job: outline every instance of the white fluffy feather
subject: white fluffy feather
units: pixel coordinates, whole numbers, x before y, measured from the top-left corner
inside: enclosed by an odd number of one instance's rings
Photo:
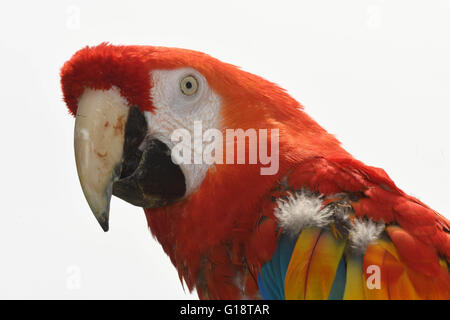
[[[275,210],[275,216],[277,217],[279,225],[283,230],[286,233],[292,236],[296,236],[304,227],[323,227],[330,223],[332,212],[326,207],[322,209],[322,198],[305,191],[301,191],[301,192],[289,195],[288,200],[278,199],[278,206]]]
[[[350,244],[352,248],[356,251],[360,253],[364,253],[369,245],[371,243],[375,242],[379,238],[385,227],[384,223],[377,223],[370,220],[356,219],[353,221],[353,225],[349,232]]]

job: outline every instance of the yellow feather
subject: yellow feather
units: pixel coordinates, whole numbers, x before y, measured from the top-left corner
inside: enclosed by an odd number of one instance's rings
[[[308,228],[301,232],[294,249],[286,275],[285,286],[285,291],[286,299],[327,299],[334,281],[339,262],[343,254],[345,243],[342,239],[336,238],[331,231],[325,229],[313,228]]]
[[[347,257],[347,273],[345,289],[344,296],[344,300],[365,300],[365,293],[364,289],[365,283],[363,272],[362,255],[352,255]]]
[[[387,286],[382,275],[382,270],[383,260],[387,251],[386,249],[381,246],[377,243],[373,243],[368,246],[365,253],[363,260],[363,264],[364,284],[363,286],[366,299],[371,300],[387,300],[389,296],[387,290]],[[380,269],[378,274],[376,267]],[[380,286],[376,287],[378,281]],[[375,268],[369,270],[370,267],[375,267]],[[369,283],[374,286],[369,286]]]
[[[302,230],[298,238],[293,252],[291,257],[285,279],[285,296],[286,300],[301,300],[305,299],[305,280],[311,254],[316,244],[321,232],[321,230],[317,228],[307,228]]]

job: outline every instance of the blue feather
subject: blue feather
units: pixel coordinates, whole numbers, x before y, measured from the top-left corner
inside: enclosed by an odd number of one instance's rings
[[[330,291],[328,299],[331,300],[343,300],[345,290],[346,278],[346,266],[345,262],[344,257],[343,255],[338,266],[333,284]]]
[[[290,237],[286,235],[282,234],[278,241],[276,250],[271,260],[265,264],[264,264],[258,277],[258,286],[263,299],[274,300],[285,300],[284,286],[285,278],[291,256],[297,240],[297,238]]]

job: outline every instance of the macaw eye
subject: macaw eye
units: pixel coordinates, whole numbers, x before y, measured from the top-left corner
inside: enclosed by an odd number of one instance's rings
[[[180,85],[181,90],[185,95],[190,96],[196,93],[198,89],[198,83],[196,79],[192,76],[190,75],[185,77],[181,80]]]

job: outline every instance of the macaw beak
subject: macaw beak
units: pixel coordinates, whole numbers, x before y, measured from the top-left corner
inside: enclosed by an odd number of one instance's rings
[[[109,230],[109,207],[113,183],[120,177],[124,142],[125,138],[125,126],[129,111],[125,101],[111,91],[100,92],[93,90],[87,89],[81,97],[78,106],[75,123],[74,142],[76,164],[79,178],[83,192],[92,211],[104,231]]]
[[[117,90],[96,90],[86,89],[79,101],[75,124],[74,141],[76,165],[81,186],[86,199],[94,215],[105,233],[109,228],[109,219],[110,201],[113,194],[134,205],[149,208],[165,205],[182,197],[186,191],[184,176],[180,168],[172,162],[169,149],[164,143],[147,137],[147,126],[145,118],[141,111],[136,107],[130,107]]]

